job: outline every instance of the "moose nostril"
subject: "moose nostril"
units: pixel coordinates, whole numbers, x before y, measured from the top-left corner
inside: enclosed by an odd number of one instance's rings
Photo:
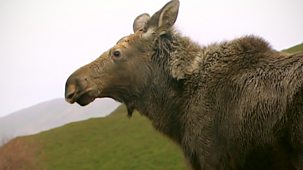
[[[66,85],[65,98],[67,102],[71,103],[75,102],[73,100],[76,94],[76,86],[73,84],[71,84],[67,83]]]
[[[73,92],[69,94],[67,94],[66,99],[70,100],[74,97],[75,93]]]
[[[70,91],[69,93],[68,91],[65,97],[67,102],[72,103],[74,103],[74,98],[76,93],[74,92],[76,91]]]
[[[65,100],[70,103],[72,104],[72,103],[76,102],[76,101],[81,93],[87,89],[88,85],[89,78],[84,74],[86,72],[78,72],[80,71],[73,73],[68,79],[66,82],[65,91]]]

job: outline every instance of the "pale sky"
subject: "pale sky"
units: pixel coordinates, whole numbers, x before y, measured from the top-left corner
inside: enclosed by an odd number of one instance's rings
[[[95,59],[103,52],[115,44],[121,37],[132,33],[132,27],[133,19],[138,15],[145,12],[152,14],[162,7],[168,1],[164,0],[153,1],[149,0],[113,0],[107,1],[93,0],[0,0],[0,75],[1,81],[0,85],[1,99],[0,116],[54,98],[63,97],[65,82],[68,76],[77,68]],[[303,42],[303,0],[194,0],[180,0],[180,10],[176,25],[177,29],[185,35],[190,36],[193,40],[205,45],[214,42],[232,39],[243,35],[252,34],[260,36],[267,40],[277,50],[284,49],[299,43]]]

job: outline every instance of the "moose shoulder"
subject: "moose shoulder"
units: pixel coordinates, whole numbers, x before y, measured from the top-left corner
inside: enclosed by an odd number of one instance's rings
[[[83,106],[88,104],[96,98],[109,97],[126,104],[129,117],[135,109],[149,118],[156,129],[165,134],[181,146],[188,161],[193,169],[297,169],[303,169],[303,54],[288,54],[275,51],[263,39],[253,36],[247,36],[227,42],[201,47],[172,29],[178,14],[179,0],[172,0],[152,16],[145,14],[139,15],[135,20],[133,25],[134,33],[121,39],[111,48],[94,61],[82,67],[73,73],[67,80],[65,95],[67,101],[71,103],[76,102]]]

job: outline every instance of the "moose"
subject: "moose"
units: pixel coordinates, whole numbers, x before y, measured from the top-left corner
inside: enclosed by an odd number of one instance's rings
[[[214,169],[223,170],[288,169],[303,170],[303,53],[290,54],[273,50],[266,41],[259,37],[251,35],[242,37],[229,41],[202,46],[182,35],[174,28],[180,4],[178,0],[172,0],[151,16],[146,13],[142,14],[135,18],[133,25],[134,33],[122,38],[111,48],[94,61],[78,69],[68,78],[65,88],[65,97],[67,102],[86,106],[97,98],[109,97],[126,105],[128,116],[132,116],[134,110],[147,117],[155,128],[167,136],[182,148],[186,159],[191,168],[196,170],[203,169],[207,170]]]

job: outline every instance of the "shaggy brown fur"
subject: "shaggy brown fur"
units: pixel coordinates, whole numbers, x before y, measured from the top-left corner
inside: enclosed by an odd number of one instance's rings
[[[227,42],[202,47],[176,32],[172,28],[178,13],[179,1],[173,0],[166,5],[151,17],[147,14],[142,14],[136,18],[133,27],[135,33],[123,38],[112,48],[91,63],[79,69],[68,78],[66,85],[66,100],[71,103],[77,102],[81,105],[87,105],[96,98],[105,97],[110,97],[126,104],[130,117],[134,109],[149,118],[156,129],[165,134],[181,146],[193,169],[246,169],[303,169],[303,54],[295,54],[291,55],[275,51],[263,39],[253,36],[247,36]]]

